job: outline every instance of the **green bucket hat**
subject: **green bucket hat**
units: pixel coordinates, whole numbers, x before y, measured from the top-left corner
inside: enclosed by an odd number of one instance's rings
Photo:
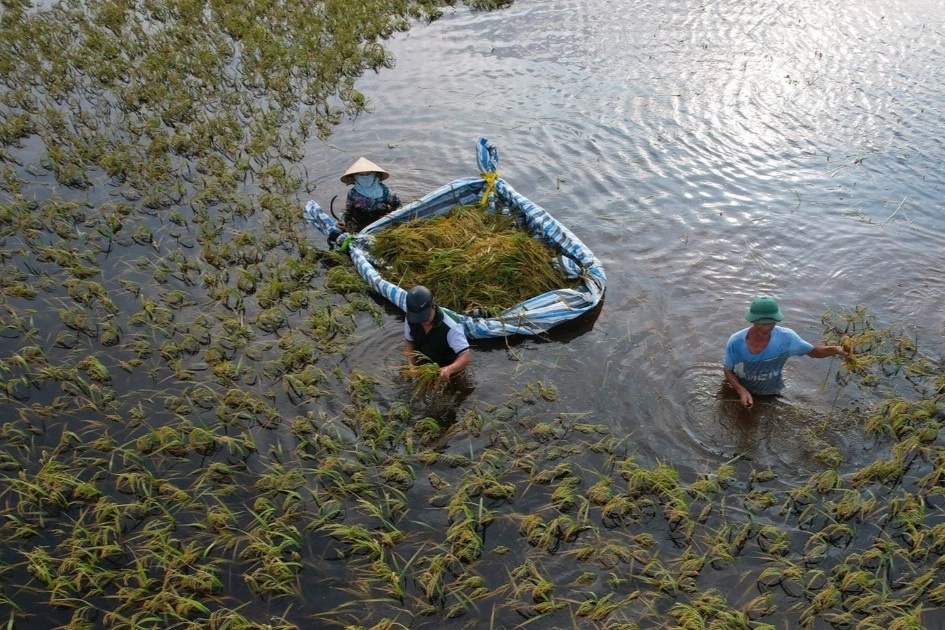
[[[780,311],[777,303],[773,298],[766,296],[762,296],[757,298],[752,302],[749,311],[745,314],[745,319],[752,323],[775,323],[779,322],[783,319],[783,315]]]

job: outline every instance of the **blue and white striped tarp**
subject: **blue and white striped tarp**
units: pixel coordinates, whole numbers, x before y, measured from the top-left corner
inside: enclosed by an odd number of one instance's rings
[[[526,227],[536,238],[540,238],[560,254],[554,261],[568,277],[581,278],[582,286],[576,289],[564,288],[544,293],[516,305],[495,317],[482,317],[461,313],[453,313],[462,323],[468,338],[494,338],[518,334],[535,335],[542,333],[563,322],[571,320],[596,307],[604,295],[606,279],[602,264],[574,234],[542,208],[518,193],[505,181],[497,176],[498,155],[495,149],[484,137],[477,143],[477,160],[482,176],[455,180],[371,224],[348,239],[348,251],[358,271],[371,287],[400,309],[406,310],[406,290],[383,278],[370,251],[374,235],[390,226],[409,221],[420,220],[444,214],[458,205],[468,205],[480,202],[488,189],[490,207],[496,208],[496,197],[505,207],[522,212]],[[335,222],[315,201],[308,201],[303,212],[305,219],[326,236],[335,228]],[[489,191],[489,181],[495,184]],[[344,234],[338,241],[346,239]]]

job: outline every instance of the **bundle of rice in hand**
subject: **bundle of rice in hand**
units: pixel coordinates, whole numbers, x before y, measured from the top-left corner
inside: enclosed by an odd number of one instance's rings
[[[440,367],[434,363],[418,363],[420,364],[406,365],[402,366],[400,370],[402,376],[413,381],[414,385],[412,395],[416,398],[434,394],[444,389],[447,379],[440,379]]]

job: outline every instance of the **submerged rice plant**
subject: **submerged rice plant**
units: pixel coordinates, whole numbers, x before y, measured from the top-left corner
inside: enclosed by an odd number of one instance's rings
[[[884,328],[863,308],[825,316],[825,335],[855,351],[837,377],[863,391],[858,421],[884,454],[858,467],[827,451],[808,481],[792,487],[742,463],[709,462],[710,475],[649,458],[625,435],[612,436],[612,419],[578,412],[557,393],[555,372],[499,402],[468,401],[458,422],[414,414],[392,385],[344,355],[349,337],[385,317],[340,255],[313,246],[300,220],[296,194],[315,186],[300,163],[312,136],[326,137],[342,115],[367,106],[352,80],[365,68],[385,68],[393,61],[378,41],[451,3],[290,2],[3,3],[0,45],[0,265],[0,623],[9,628],[311,628],[313,623],[346,627],[767,627],[796,623],[868,628],[933,627],[942,621],[942,500],[945,463],[940,434],[945,378],[939,365],[920,356],[916,341],[897,327]],[[496,311],[565,285],[549,263],[555,253],[516,227],[512,217],[459,207],[441,220],[404,224],[403,244],[423,251],[385,254],[387,262],[414,261],[391,275],[405,284],[426,283],[450,309]],[[470,0],[477,9],[507,4]]]

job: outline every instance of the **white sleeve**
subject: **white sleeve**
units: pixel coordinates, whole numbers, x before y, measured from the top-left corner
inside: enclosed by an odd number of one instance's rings
[[[462,329],[457,326],[452,326],[448,332],[447,337],[447,341],[451,349],[457,354],[469,349],[469,345],[466,337]]]

